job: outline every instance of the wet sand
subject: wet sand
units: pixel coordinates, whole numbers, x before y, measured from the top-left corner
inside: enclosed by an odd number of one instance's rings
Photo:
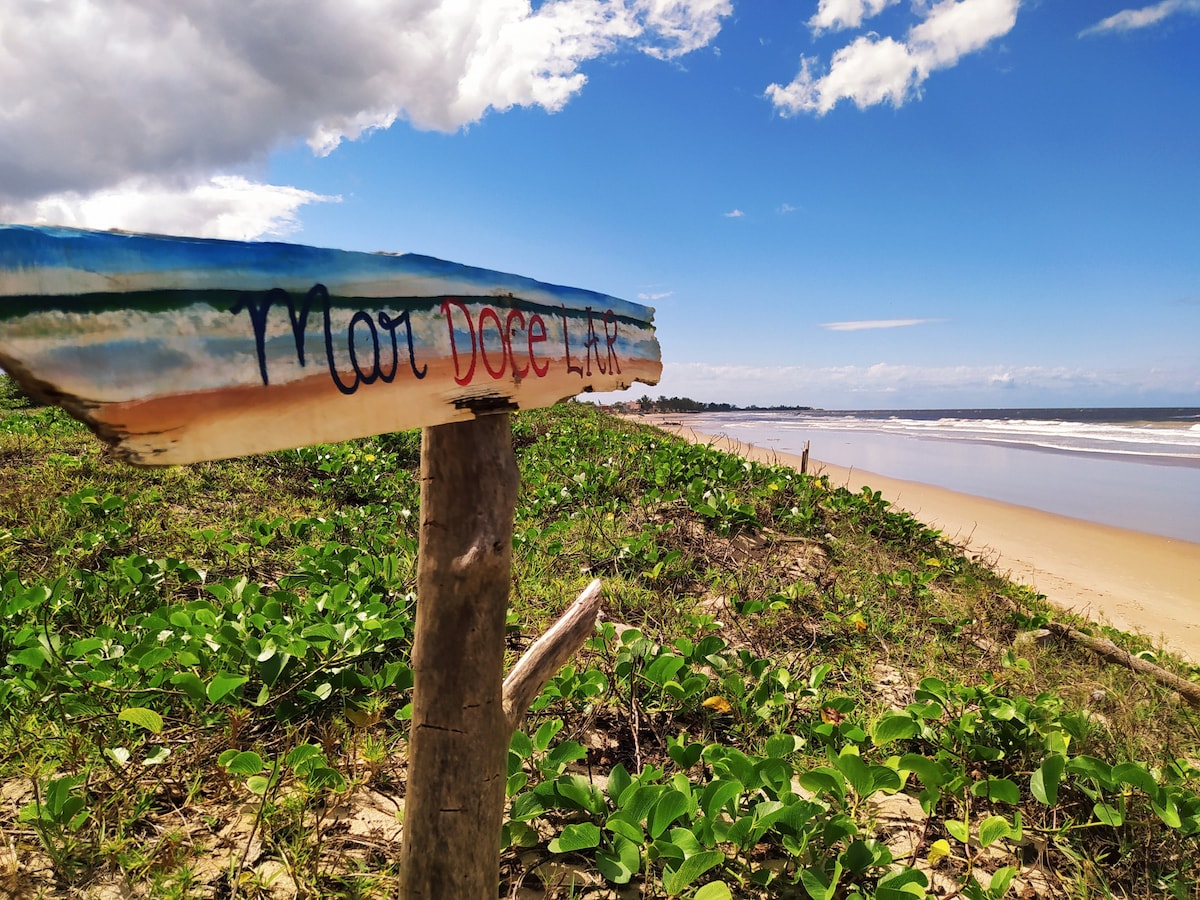
[[[1062,608],[1127,631],[1140,632],[1194,662],[1200,662],[1200,544],[1103,525],[921,484],[809,460],[809,471],[829,476],[832,483],[857,491],[865,485],[983,559],[1014,581],[1030,586]],[[675,416],[648,416],[637,419],[695,442],[709,444],[754,460],[800,467],[800,457],[694,431]]]

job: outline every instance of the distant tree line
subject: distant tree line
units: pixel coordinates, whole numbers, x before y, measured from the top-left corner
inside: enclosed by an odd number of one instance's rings
[[[639,411],[652,413],[685,412],[689,413],[704,412],[733,411],[736,407],[727,403],[707,403],[684,397],[668,397],[660,395],[657,400],[653,400],[647,395],[643,395],[637,402]]]
[[[788,410],[793,411],[812,410],[807,406],[772,406],[762,407],[755,405],[743,407],[727,403],[704,402],[685,397],[668,397],[660,395],[656,401],[648,395],[644,395],[636,401],[638,411],[644,413],[682,413],[721,412],[751,410],[776,411]]]

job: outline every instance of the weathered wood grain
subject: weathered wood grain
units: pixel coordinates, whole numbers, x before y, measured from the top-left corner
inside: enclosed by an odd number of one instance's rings
[[[502,676],[512,548],[513,520],[519,481],[507,414],[424,429],[422,448],[417,618],[412,656],[414,684],[400,878],[400,896],[407,900],[481,900],[496,897],[505,788],[505,761],[512,730],[502,700]]]

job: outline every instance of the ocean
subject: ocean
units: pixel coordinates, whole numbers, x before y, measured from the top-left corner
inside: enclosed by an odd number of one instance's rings
[[[767,449],[799,454],[808,440],[812,457],[836,465],[922,483],[1095,522],[1200,543],[1200,408],[1082,408],[825,411],[744,411],[687,415],[686,424],[700,432],[722,435]]]

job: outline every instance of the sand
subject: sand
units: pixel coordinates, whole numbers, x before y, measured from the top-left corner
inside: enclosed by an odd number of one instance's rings
[[[1193,662],[1200,662],[1200,544],[1102,525],[927,485],[809,460],[809,471],[827,475],[833,483],[856,491],[865,485],[880,492],[884,498],[988,562],[1012,580],[1031,587],[1062,608],[1126,631],[1142,633]],[[676,416],[648,416],[638,419],[695,442],[707,443],[750,459],[800,467],[800,457],[693,431]]]

